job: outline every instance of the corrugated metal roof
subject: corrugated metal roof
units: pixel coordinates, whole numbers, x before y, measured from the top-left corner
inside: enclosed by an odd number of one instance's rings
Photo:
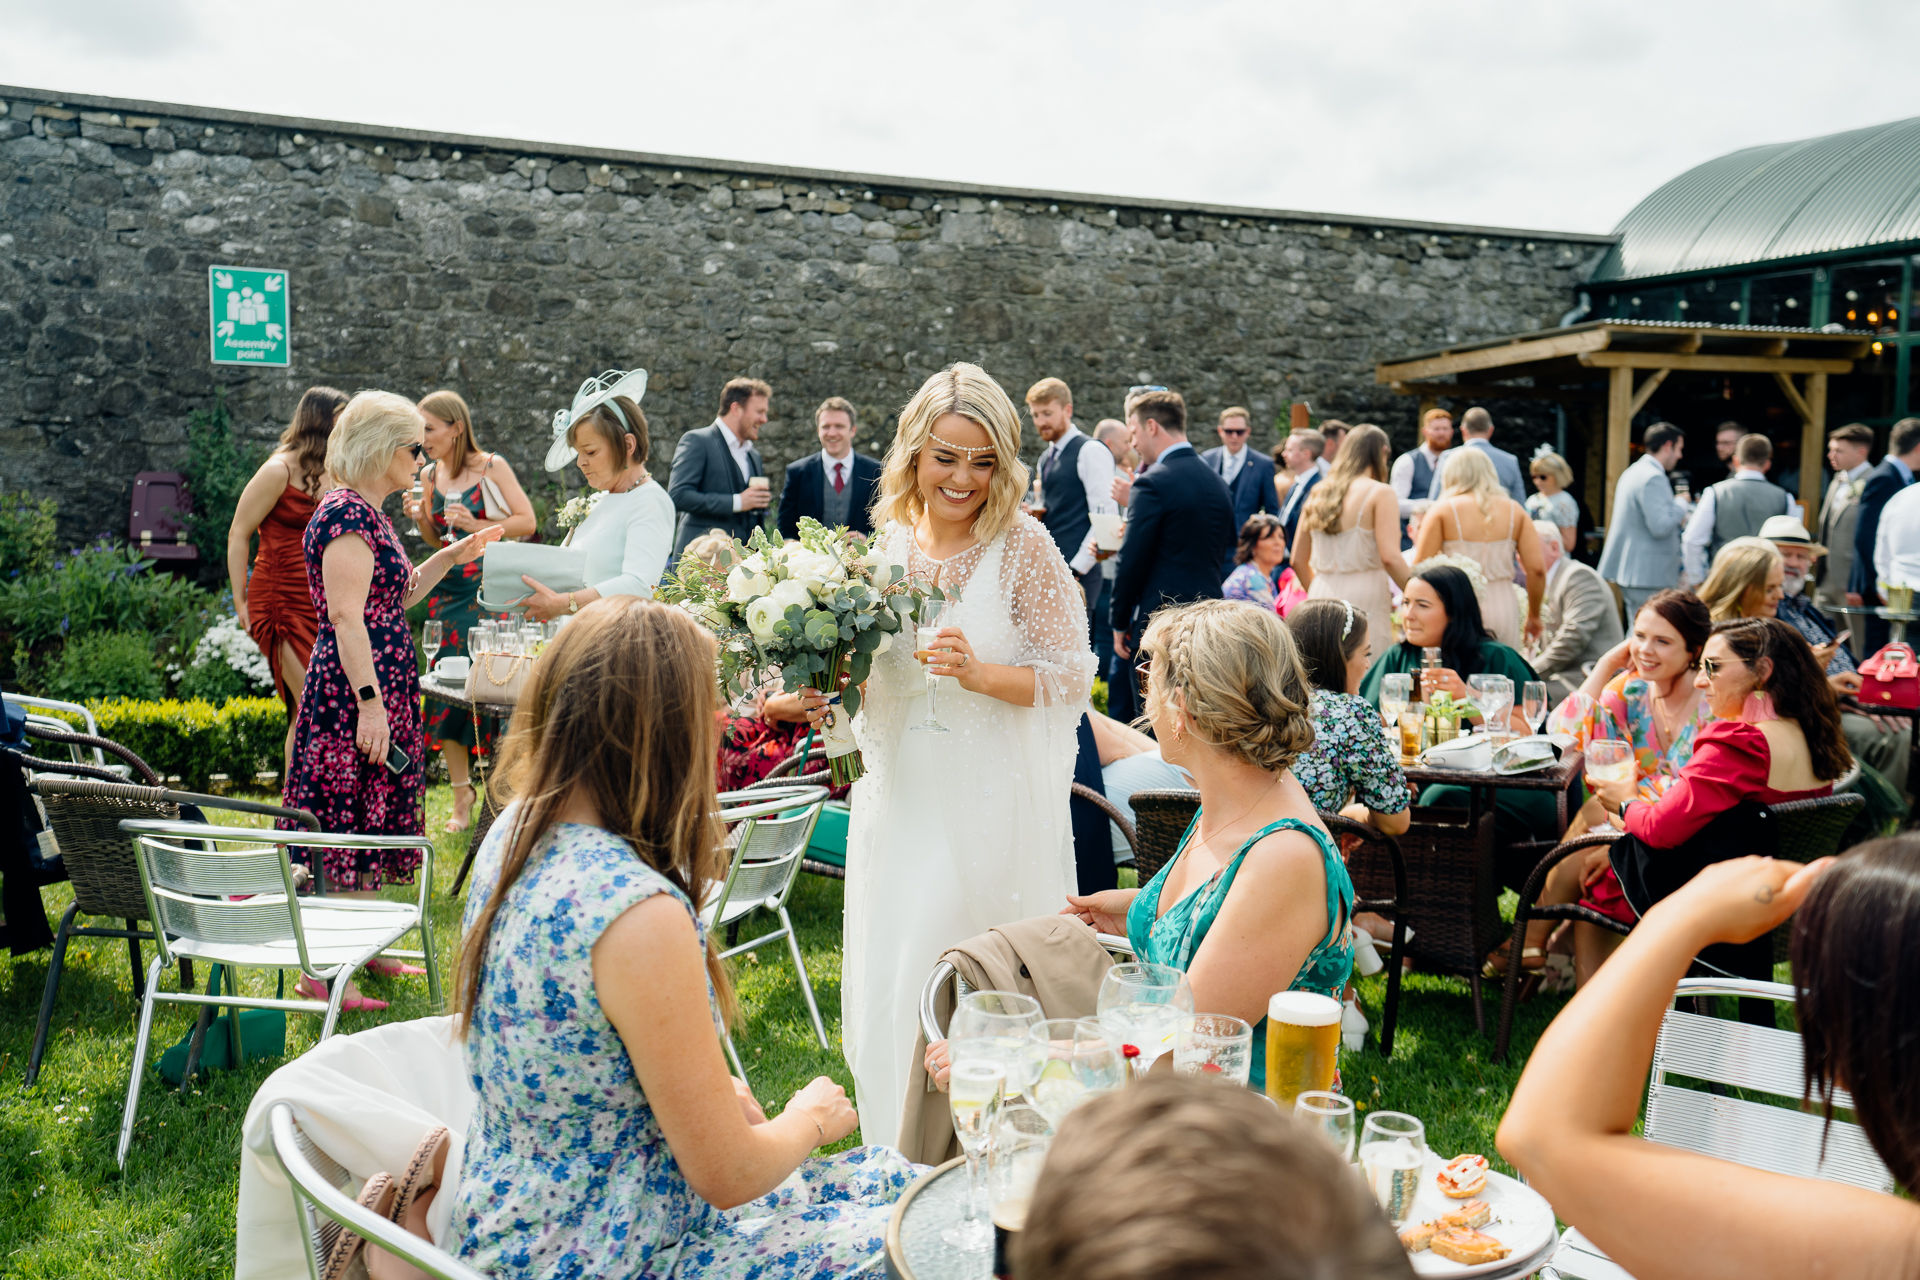
[[[1920,238],[1920,117],[1806,140],[1747,148],[1704,163],[1663,185],[1628,213],[1616,229],[1621,242],[1606,254],[1595,274],[1594,281],[1655,277]]]

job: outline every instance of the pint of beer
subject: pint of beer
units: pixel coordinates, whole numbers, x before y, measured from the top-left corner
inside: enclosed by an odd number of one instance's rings
[[[1273,995],[1269,1004],[1266,1038],[1265,1091],[1289,1115],[1300,1092],[1331,1090],[1336,1072],[1342,1007],[1336,999],[1309,992],[1285,991]]]

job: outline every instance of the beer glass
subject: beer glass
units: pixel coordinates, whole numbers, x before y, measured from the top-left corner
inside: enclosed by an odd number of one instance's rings
[[[1177,1074],[1210,1075],[1245,1086],[1250,1080],[1252,1028],[1241,1019],[1225,1014],[1197,1014],[1183,1021],[1177,1032],[1174,1048],[1173,1069]]]
[[[1282,991],[1270,998],[1268,1013],[1265,1090],[1284,1111],[1290,1111],[1299,1093],[1331,1090],[1336,1072],[1342,1008],[1339,1002],[1331,997],[1304,991]]]
[[[1355,1157],[1355,1105],[1351,1100],[1339,1094],[1326,1091],[1306,1091],[1296,1098],[1293,1113],[1294,1117],[1325,1137],[1348,1163]]]
[[[1635,777],[1635,765],[1631,744],[1625,741],[1609,739],[1595,739],[1588,744],[1585,754],[1585,774],[1594,780],[1606,782],[1633,781]]]
[[[966,1217],[942,1233],[943,1241],[964,1252],[979,1252],[992,1248],[993,1234],[991,1223],[979,1213],[982,1158],[988,1150],[1004,1097],[1005,1071],[997,1060],[961,1058],[954,1061],[949,1075],[949,1094],[954,1130],[967,1161],[969,1185]]]
[[[1396,1229],[1404,1224],[1413,1213],[1414,1204],[1420,1188],[1426,1149],[1423,1123],[1410,1115],[1394,1112],[1378,1112],[1367,1116],[1359,1147],[1360,1164],[1367,1181],[1383,1211]]]
[[[949,1059],[978,1058],[1000,1062],[1006,1073],[1005,1093],[1009,1097],[1029,1092],[1034,1059],[1029,1050],[1028,1031],[1044,1018],[1037,999],[1013,992],[975,991],[961,997],[948,1027]]]

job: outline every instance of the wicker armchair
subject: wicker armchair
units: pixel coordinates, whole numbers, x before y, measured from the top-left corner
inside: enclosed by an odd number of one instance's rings
[[[1200,807],[1200,793],[1191,789],[1152,789],[1135,792],[1128,801],[1134,812],[1136,873],[1141,884],[1145,884],[1173,857]]]
[[[1379,1035],[1381,1056],[1390,1059],[1402,984],[1407,913],[1401,907],[1408,893],[1405,860],[1398,840],[1370,825],[1327,811],[1319,811],[1319,818],[1341,845],[1355,890],[1354,913],[1365,911],[1389,916],[1393,919],[1392,951],[1388,961],[1386,994],[1383,1005]]]
[[[1131,851],[1130,862],[1137,867],[1139,849],[1138,836],[1134,825],[1116,805],[1104,795],[1083,784],[1071,783],[1071,797],[1083,800],[1098,808],[1121,833]]]

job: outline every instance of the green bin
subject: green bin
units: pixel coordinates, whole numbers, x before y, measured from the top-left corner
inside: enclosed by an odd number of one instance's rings
[[[845,870],[850,807],[846,802],[830,801],[824,807],[813,831],[807,853],[808,858]]]

